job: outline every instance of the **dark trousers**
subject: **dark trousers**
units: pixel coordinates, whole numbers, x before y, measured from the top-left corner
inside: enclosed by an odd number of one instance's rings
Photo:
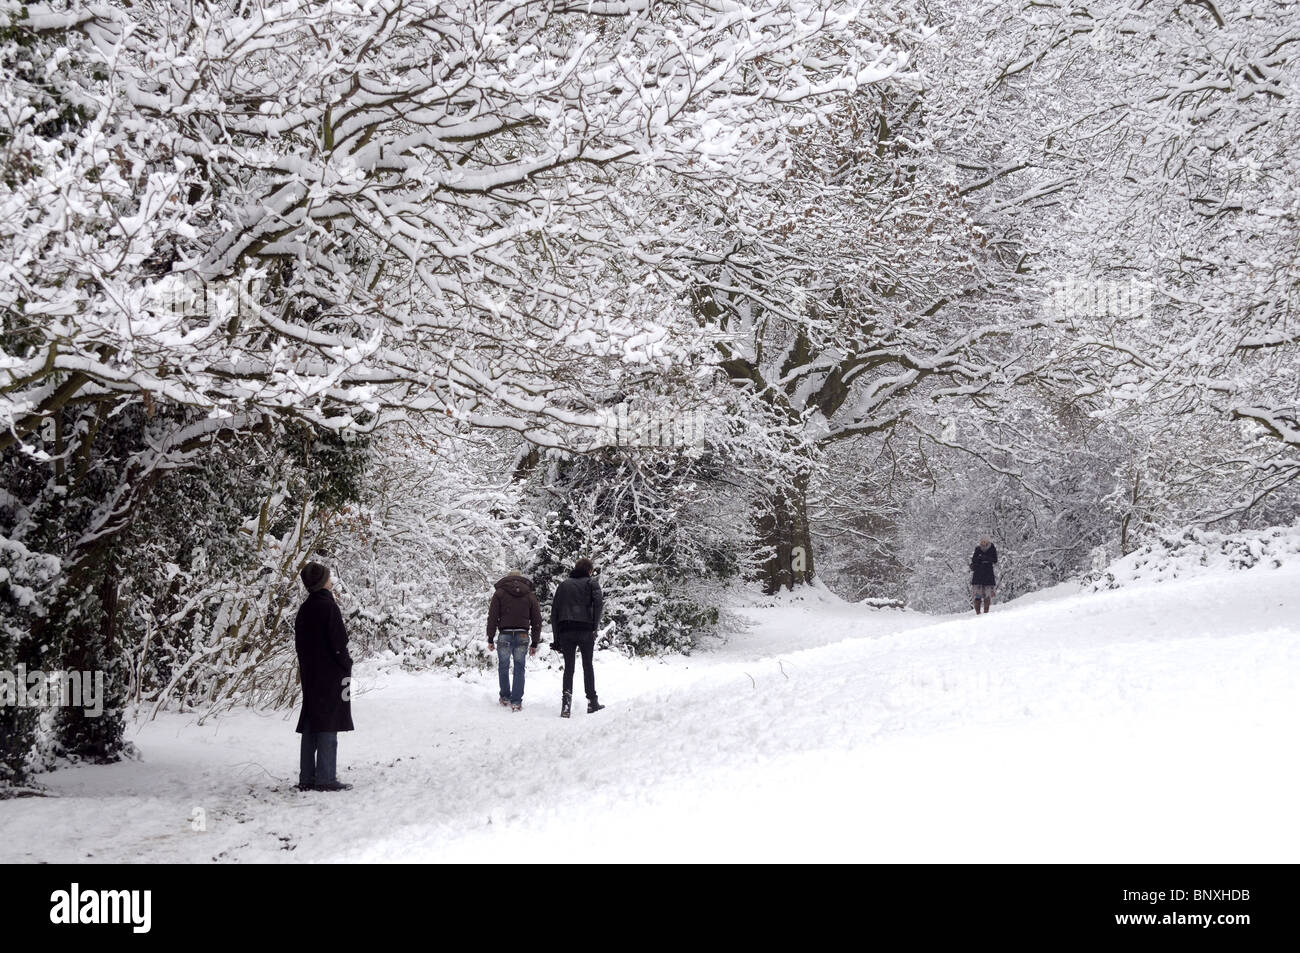
[[[563,681],[563,692],[572,695],[575,657],[580,650],[582,659],[585,693],[589,701],[597,701],[593,662],[595,635],[594,631],[573,630],[562,632],[555,638],[564,658]]]
[[[305,732],[301,733],[300,762],[300,785],[326,784],[336,782],[337,740],[337,732]]]

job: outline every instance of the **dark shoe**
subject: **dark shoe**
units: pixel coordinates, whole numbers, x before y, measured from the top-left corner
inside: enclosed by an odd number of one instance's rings
[[[326,792],[351,790],[353,786],[350,784],[333,781],[335,782],[319,783],[314,786],[314,789],[318,791],[326,791]]]
[[[562,698],[562,703],[561,718],[569,718],[571,715],[571,707],[572,697],[571,693],[565,692]]]
[[[605,708],[606,707],[595,700],[591,700],[588,705],[587,712],[589,714],[597,712]]]
[[[505,707],[509,706],[509,700],[505,697],[500,697],[499,702],[500,706]]]
[[[297,790],[305,792],[306,791],[311,791],[316,789],[314,782],[312,783],[300,783],[295,786]]]

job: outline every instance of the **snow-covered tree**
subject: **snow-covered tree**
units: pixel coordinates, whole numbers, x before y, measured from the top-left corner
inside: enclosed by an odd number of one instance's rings
[[[839,101],[796,134],[796,156],[781,181],[756,196],[713,213],[723,224],[716,248],[698,256],[698,307],[703,318],[719,328],[717,364],[734,386],[765,401],[790,430],[791,445],[804,447],[807,465],[772,495],[763,534],[771,553],[763,572],[769,590],[806,581],[815,572],[808,494],[818,495],[818,456],[833,447],[910,426],[939,432],[946,405],[975,402],[1000,374],[1009,338],[1042,322],[1012,287],[1018,262],[1013,252],[993,242],[977,219],[953,163],[932,145],[946,135],[952,117],[930,107],[931,87],[948,76],[929,76],[926,49],[933,32],[902,4],[893,36],[915,55],[916,69]]]
[[[1058,333],[1038,350],[1033,371],[1092,414],[1106,415],[1132,434],[1135,472],[1140,494],[1179,458],[1187,471],[1202,471],[1206,492],[1192,517],[1253,519],[1268,510],[1271,495],[1296,499],[1296,374],[1300,345],[1294,333],[1300,247],[1300,169],[1297,164],[1297,21],[1291,5],[1222,3],[1140,4],[1103,0],[1072,4],[972,3],[960,22],[994,52],[966,61],[980,64],[988,85],[981,121],[988,131],[989,216],[1005,234],[1018,236],[1044,311],[1057,322]],[[1010,200],[1025,193],[1043,196],[1028,205]]]
[[[167,481],[247,437],[273,446],[294,427],[308,427],[313,447],[330,434],[376,433],[416,416],[429,439],[508,430],[541,447],[586,448],[602,419],[593,395],[626,378],[668,368],[683,352],[670,327],[689,314],[680,285],[654,282],[684,243],[672,182],[733,193],[765,181],[783,167],[789,131],[831,101],[891,74],[900,58],[863,30],[860,5],[793,0],[600,3],[386,0],[260,4],[237,0],[142,0],[136,3],[5,3],[0,12],[0,443],[7,474],[3,504],[6,663],[80,619],[68,659],[100,666],[117,650],[118,593],[144,589],[126,553]],[[279,619],[263,586],[233,622],[226,614],[204,625]],[[287,593],[301,532],[266,565]],[[292,512],[271,473],[243,502],[274,501]],[[339,519],[339,507],[301,498],[298,519]],[[284,548],[288,524],[260,539]],[[114,730],[97,747],[111,757]]]

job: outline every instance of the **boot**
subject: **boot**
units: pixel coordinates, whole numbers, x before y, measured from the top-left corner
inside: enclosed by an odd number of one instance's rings
[[[562,696],[562,709],[560,715],[563,718],[569,718],[571,715],[572,692],[564,692]]]
[[[974,601],[974,608],[977,615],[981,613],[981,600],[977,598]]]
[[[601,704],[595,699],[590,699],[586,713],[591,714],[603,709],[605,706]]]
[[[983,600],[983,610],[986,615],[990,610],[991,601],[988,597]]]

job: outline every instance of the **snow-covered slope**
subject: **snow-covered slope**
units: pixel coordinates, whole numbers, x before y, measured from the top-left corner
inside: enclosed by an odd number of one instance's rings
[[[1277,568],[1300,564],[1300,522],[1290,527],[1278,527],[1227,534],[1191,527],[1167,534],[1114,561],[1093,576],[1091,588],[1098,590],[1117,588],[1137,582],[1155,582],[1257,568]]]
[[[1046,597],[995,607],[992,615],[942,617],[849,605],[817,591],[751,606],[752,631],[713,651],[666,661],[631,661],[602,653],[597,662],[604,712],[558,719],[559,671],[533,660],[522,714],[497,707],[494,676],[383,673],[353,703],[358,731],[340,737],[341,776],[357,786],[341,795],[293,791],[297,751],[292,718],[239,713],[202,726],[172,714],[139,728],[140,762],[62,770],[45,778],[58,797],[0,801],[0,861],[150,860],[446,860],[465,861],[696,860],[1293,862],[1300,854],[1294,797],[1297,779],[1300,566],[1263,566],[1096,593],[1057,589]],[[206,831],[191,830],[195,809],[204,811]]]

